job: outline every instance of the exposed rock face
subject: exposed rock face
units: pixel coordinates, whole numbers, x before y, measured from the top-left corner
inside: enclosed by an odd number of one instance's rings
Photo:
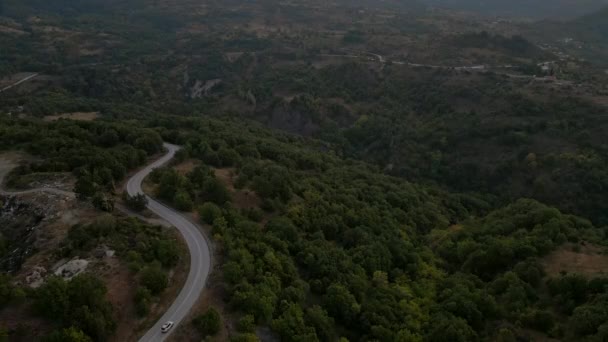
[[[197,79],[190,91],[190,97],[193,99],[199,98],[204,96],[208,96],[210,91],[216,86],[220,84],[223,81],[220,79],[213,79],[203,82]]]
[[[0,233],[8,243],[9,249],[5,255],[0,255],[0,271],[14,273],[18,271],[26,258],[34,252],[34,247],[36,239],[36,232],[47,215],[43,207],[20,200],[14,196],[6,197],[0,196],[0,228]]]
[[[47,273],[46,269],[45,268],[40,266],[35,266],[32,270],[29,275],[26,276],[25,280],[27,285],[32,288],[37,288],[41,286],[44,282],[44,278]]]
[[[63,277],[65,279],[70,279],[85,271],[90,261],[83,259],[74,259],[62,265],[55,270],[55,275]]]

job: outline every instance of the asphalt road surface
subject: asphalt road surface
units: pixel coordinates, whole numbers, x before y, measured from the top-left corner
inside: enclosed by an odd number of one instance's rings
[[[8,90],[20,84],[28,81],[38,76],[39,75],[38,73],[34,73],[12,84],[1,89],[0,88],[0,93]]]
[[[186,281],[181,291],[171,306],[165,313],[144,336],[140,338],[139,342],[155,342],[165,340],[177,327],[181,323],[200,296],[203,290],[211,268],[211,256],[209,244],[199,227],[182,214],[148,197],[148,209],[172,225],[182,234],[190,253],[190,270]],[[130,178],[126,186],[127,193],[132,196],[143,192],[141,188],[142,181],[154,168],[158,168],[172,159],[179,146],[164,143],[168,153],[158,160],[149,165]],[[161,326],[168,321],[176,323],[168,333],[161,333]]]

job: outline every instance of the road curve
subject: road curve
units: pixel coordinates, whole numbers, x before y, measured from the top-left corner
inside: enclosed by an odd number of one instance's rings
[[[190,253],[190,270],[186,281],[178,296],[170,307],[165,313],[144,336],[140,338],[139,342],[155,342],[165,340],[177,327],[183,320],[197,301],[203,290],[211,268],[211,256],[209,242],[202,233],[202,229],[186,217],[178,212],[147,196],[148,200],[148,209],[172,225],[182,234]],[[127,181],[126,188],[128,194],[132,196],[143,192],[141,186],[143,180],[154,168],[158,168],[172,159],[179,147],[174,145],[164,143],[164,147],[168,150],[167,154],[138,172]],[[172,321],[176,324],[168,333],[162,334],[161,325],[168,321]]]
[[[16,82],[1,89],[0,88],[0,93],[1,93],[10,89],[20,84],[28,81],[38,76],[39,75],[38,73],[34,73]]]

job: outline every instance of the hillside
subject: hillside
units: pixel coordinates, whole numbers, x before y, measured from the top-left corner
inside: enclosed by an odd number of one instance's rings
[[[191,312],[168,332],[176,341],[406,342],[563,340],[568,341],[600,341],[608,339],[608,200],[608,75],[599,64],[580,58],[584,52],[600,60],[601,44],[583,42],[568,26],[603,33],[602,12],[576,21],[525,23],[447,10],[428,11],[413,1],[203,1],[195,0],[77,1],[5,0],[0,26],[0,168],[8,194],[0,196],[0,341],[136,341],[172,303],[189,268],[195,275],[201,260],[189,261],[172,227],[161,227],[146,206],[147,197],[123,194],[124,183],[142,166],[158,160],[165,142],[180,146],[171,162],[153,170],[141,186],[147,195],[180,212],[172,213],[208,235],[214,267],[201,293],[189,294]],[[503,5],[488,1],[490,11],[513,8],[528,13],[546,10],[544,1]],[[69,282],[56,265],[70,262],[92,266]],[[26,191],[42,187],[55,189],[48,194]]]
[[[574,27],[582,33],[587,36],[594,41],[601,42],[608,45],[608,6],[602,10],[582,17],[573,22]]]
[[[573,18],[596,11],[607,4],[606,0],[561,0],[557,1],[539,0],[519,0],[515,1],[487,0],[478,1],[464,0],[424,0],[424,3],[429,5],[454,9],[477,12],[485,15],[500,16],[525,17],[538,19],[555,18]]]

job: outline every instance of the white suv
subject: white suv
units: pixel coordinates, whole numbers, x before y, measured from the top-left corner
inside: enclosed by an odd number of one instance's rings
[[[161,332],[165,333],[169,331],[174,325],[174,322],[170,321],[168,321],[162,325],[161,328]]]

